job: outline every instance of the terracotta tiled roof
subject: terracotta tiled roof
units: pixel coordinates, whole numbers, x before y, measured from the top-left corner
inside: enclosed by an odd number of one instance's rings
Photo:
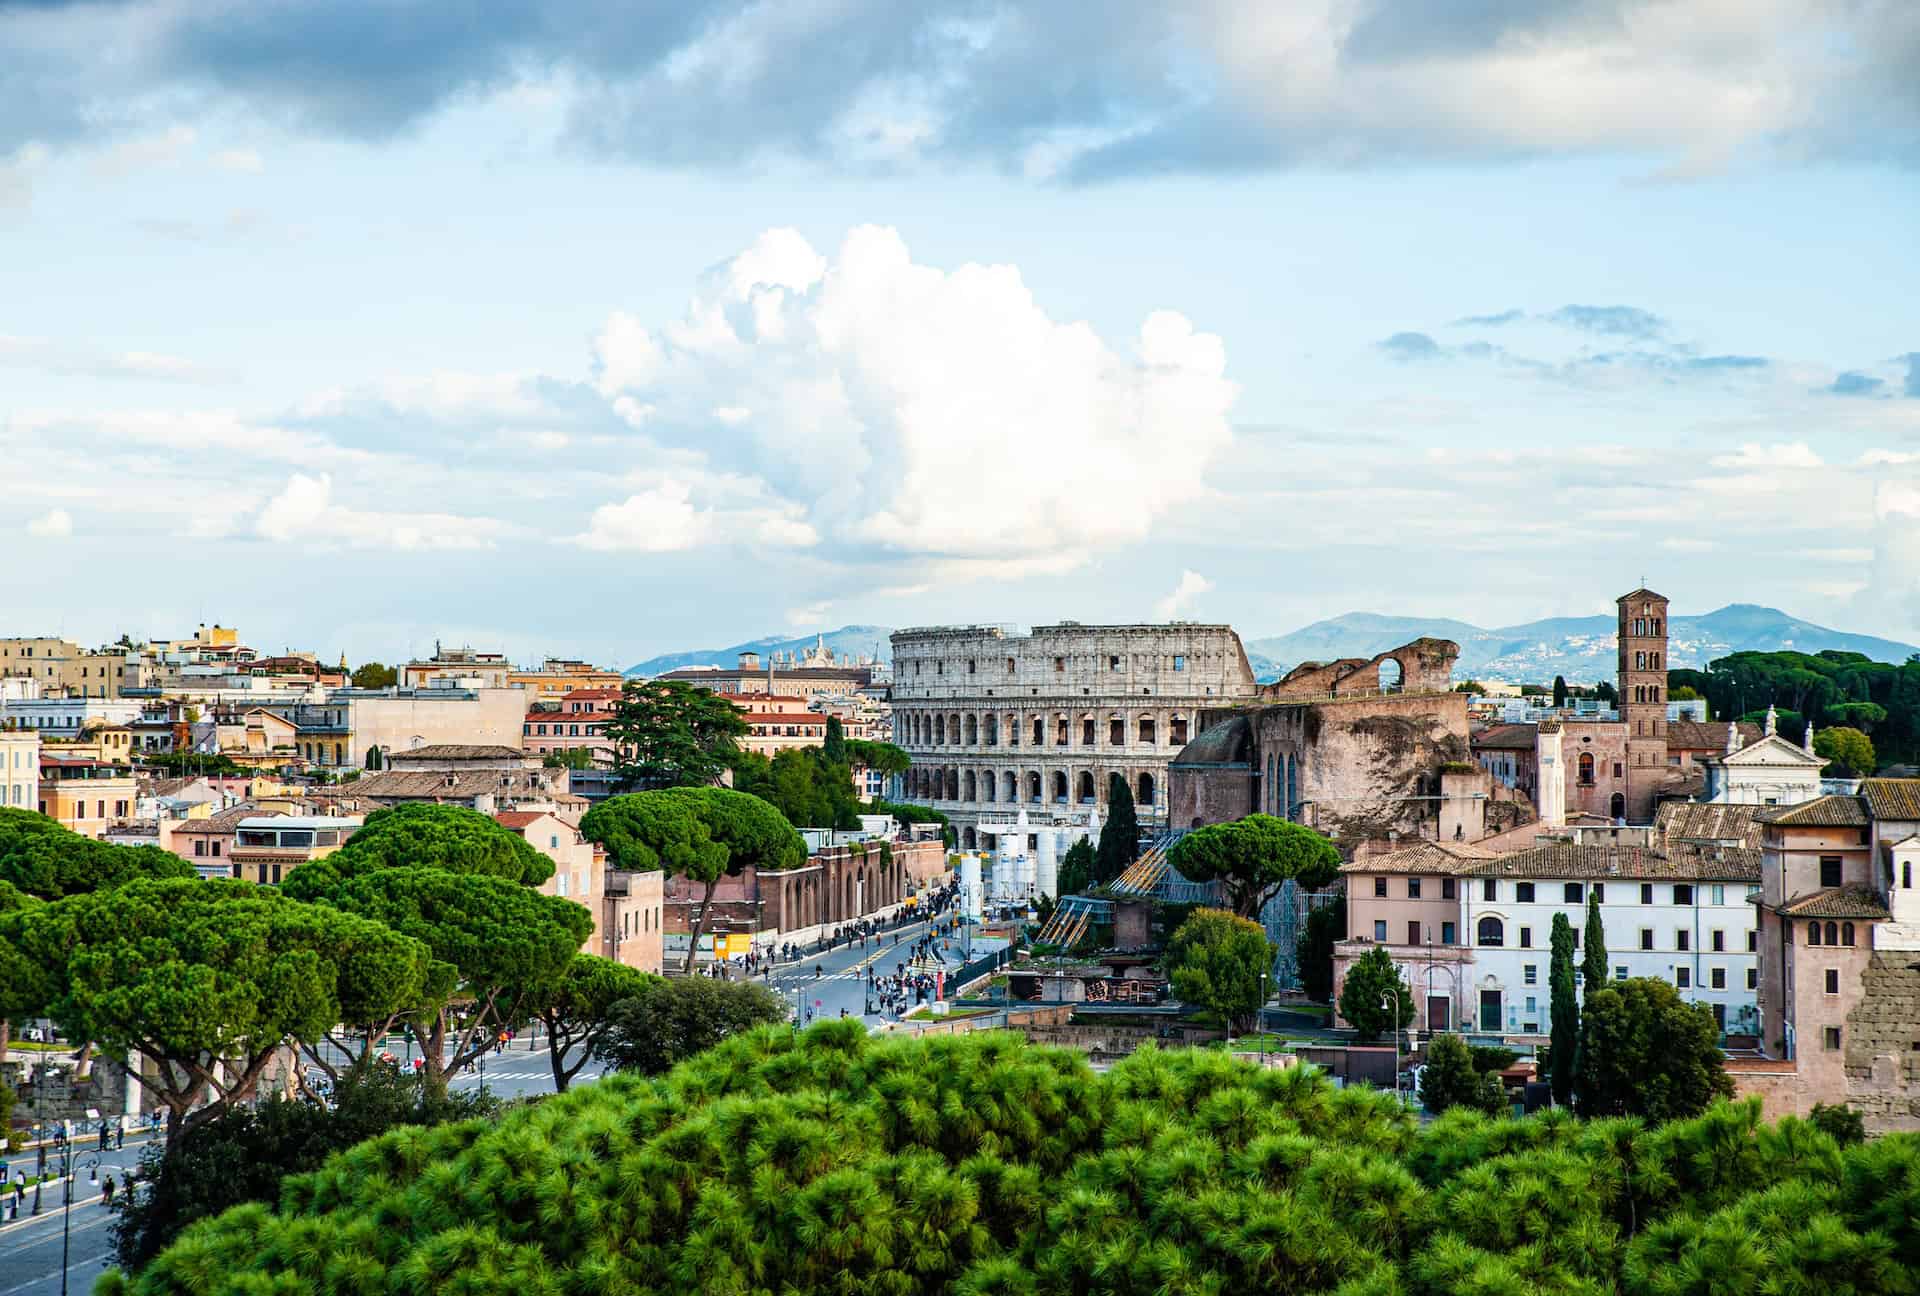
[[[1534,750],[1536,744],[1537,726],[1533,724],[1514,723],[1489,726],[1471,735],[1470,744],[1474,749],[1505,750]]]
[[[1458,871],[1471,876],[1578,880],[1582,879],[1758,881],[1760,866],[1759,851],[1736,847],[1664,853],[1641,847],[1619,847],[1556,842],[1462,866]]]
[[[1876,819],[1904,820],[1920,820],[1920,779],[1904,778],[1869,778],[1862,781],[1861,792]]]
[[[1857,796],[1827,795],[1789,807],[1762,807],[1756,817],[1763,823],[1784,826],[1827,827],[1866,827],[1869,823],[1866,804]]]
[[[520,748],[501,745],[473,744],[434,744],[403,751],[395,751],[388,754],[389,761],[426,760],[494,760],[512,758],[524,758],[529,754]]]
[[[1469,844],[1442,843],[1422,841],[1416,845],[1355,860],[1342,866],[1341,872],[1349,874],[1450,874],[1460,872],[1464,867],[1493,859],[1493,853]]]
[[[1667,745],[1669,750],[1686,750],[1724,752],[1726,748],[1727,723],[1682,719],[1668,722]],[[1764,736],[1763,726],[1751,723],[1742,723],[1737,726],[1741,748],[1749,745]]]
[[[1663,603],[1669,602],[1666,597],[1643,587],[1615,599],[1617,604],[1635,600],[1656,600]]]
[[[206,834],[217,835],[235,831],[242,819],[260,817],[269,813],[250,803],[244,803],[240,806],[200,819],[185,820],[175,830],[175,834],[199,835]]]
[[[1789,917],[1853,918],[1887,920],[1892,918],[1879,893],[1869,888],[1857,886],[1844,886],[1821,890],[1792,900],[1778,907],[1776,913]]]
[[[1714,803],[1669,802],[1660,806],[1656,813],[1655,826],[1657,835],[1668,844],[1683,842],[1737,842],[1743,846],[1758,849],[1762,833],[1754,815],[1762,807]]]
[[[350,786],[353,797],[387,801],[401,800],[468,801],[478,794],[491,794],[502,799],[546,799],[563,783],[561,778],[549,779],[543,776],[563,772],[538,770],[499,771],[486,769],[456,771],[396,770],[364,775]]]
[[[503,826],[516,832],[522,831],[540,819],[546,816],[547,812],[505,811],[496,813],[492,816]]]

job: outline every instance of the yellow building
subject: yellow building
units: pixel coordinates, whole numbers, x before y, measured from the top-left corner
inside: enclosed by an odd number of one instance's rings
[[[76,739],[48,739],[45,744],[44,753],[70,759],[88,759],[107,765],[130,766],[133,748],[133,731],[126,725],[94,724],[84,729],[82,736]]]
[[[529,705],[537,701],[557,701],[569,692],[582,689],[620,689],[625,677],[618,671],[596,667],[584,662],[549,658],[537,670],[518,669],[510,671],[507,678],[511,686],[524,689],[530,694]]]
[[[38,804],[40,740],[36,732],[28,731],[0,731],[0,804],[19,809],[36,809]]]
[[[100,838],[111,823],[131,817],[137,797],[136,779],[126,769],[83,757],[68,757],[56,754],[57,749],[43,749],[39,766],[40,784],[37,798],[39,811],[72,830],[92,838]]]
[[[296,816],[272,813],[256,806],[256,813],[234,824],[234,837],[227,856],[230,876],[264,885],[277,884],[298,865],[330,855],[349,839],[364,821],[358,816]]]

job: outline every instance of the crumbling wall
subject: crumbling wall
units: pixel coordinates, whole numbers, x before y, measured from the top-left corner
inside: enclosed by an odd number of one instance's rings
[[[1920,1130],[1920,1039],[1920,955],[1910,951],[1874,951],[1862,975],[1863,997],[1848,1014],[1843,1031],[1847,1101],[1860,1111],[1872,1133]]]
[[[1451,687],[1452,670],[1460,652],[1459,644],[1446,640],[1424,637],[1368,659],[1348,658],[1329,663],[1302,663],[1278,681],[1262,689],[1261,698],[1276,700],[1448,691]],[[1389,661],[1397,665],[1399,678],[1393,681],[1391,672],[1383,679],[1382,666]]]

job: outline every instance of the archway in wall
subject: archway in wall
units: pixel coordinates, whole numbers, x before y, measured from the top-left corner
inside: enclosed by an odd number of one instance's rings
[[[970,746],[978,744],[977,719],[973,713],[968,713],[964,720],[965,743]]]
[[[961,843],[964,849],[973,850],[976,845],[976,836],[975,829],[970,826],[964,828],[961,833]]]
[[[1610,817],[1616,820],[1624,820],[1626,816],[1626,799],[1623,793],[1615,792],[1610,799]]]
[[[1139,775],[1136,796],[1136,803],[1141,806],[1152,807],[1155,803],[1155,781],[1153,775],[1147,772],[1143,772]]]
[[[1090,771],[1082,771],[1079,776],[1077,794],[1080,804],[1087,805],[1094,804],[1096,797],[1096,786],[1094,776]]]
[[[964,800],[971,802],[978,799],[975,771],[967,770],[964,775],[962,784]]]
[[[1061,771],[1055,771],[1052,775],[1052,796],[1055,803],[1065,804],[1068,796],[1068,784],[1067,775]]]
[[[946,728],[945,716],[935,716],[934,721],[934,732],[933,741],[935,745],[944,745]]]
[[[1028,792],[1028,800],[1033,803],[1039,803],[1042,799],[1042,785],[1040,772],[1030,770],[1027,776]]]
[[[1382,660],[1379,665],[1379,685],[1382,693],[1392,693],[1401,691],[1404,686],[1404,669],[1397,659],[1389,657]]]
[[[1003,799],[1008,802],[1017,802],[1019,798],[1018,775],[1011,771],[1007,771],[1003,776]]]

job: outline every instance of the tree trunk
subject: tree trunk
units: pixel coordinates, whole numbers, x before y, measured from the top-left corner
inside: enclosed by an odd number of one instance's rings
[[[4,1065],[8,1059],[10,1040],[10,1020],[0,1016],[0,1065]]]
[[[563,1058],[566,1046],[572,1040],[564,1041],[552,1021],[546,1022],[549,1041],[549,1057],[556,1093],[566,1092],[572,1074],[563,1066]]]
[[[686,960],[683,969],[683,973],[690,975],[693,969],[700,938],[705,934],[712,898],[717,888],[717,879],[705,882],[705,890],[699,909]]]

